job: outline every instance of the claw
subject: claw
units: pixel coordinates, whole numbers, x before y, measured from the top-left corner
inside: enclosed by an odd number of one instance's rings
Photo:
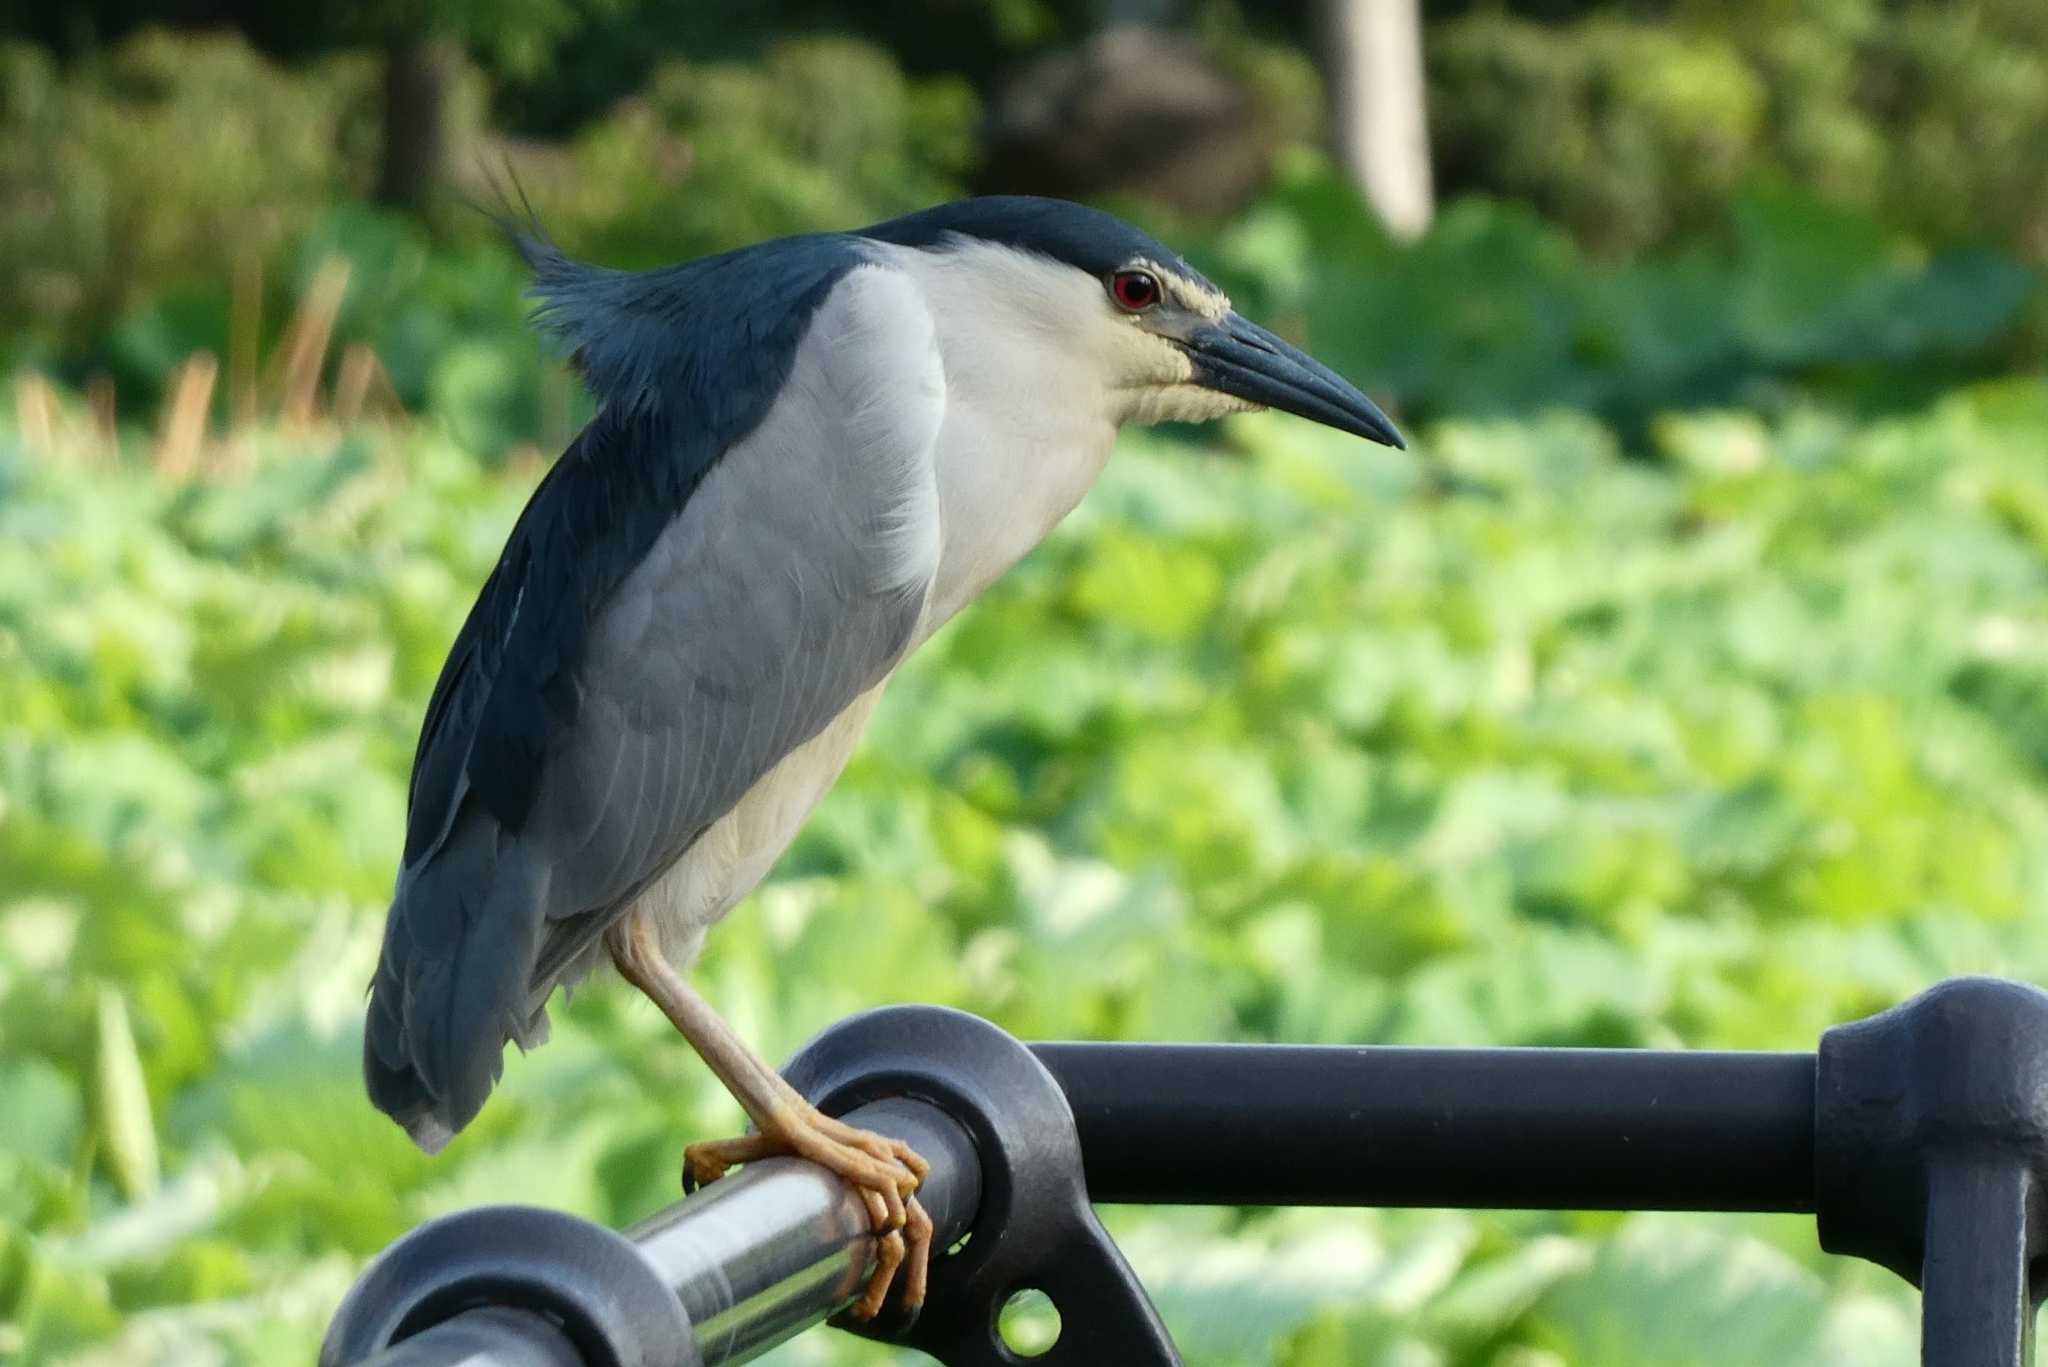
[[[793,1153],[828,1169],[858,1189],[876,1235],[875,1266],[863,1294],[847,1311],[855,1320],[869,1320],[879,1313],[900,1271],[903,1283],[902,1306],[912,1312],[924,1302],[933,1224],[914,1194],[930,1171],[928,1163],[901,1141],[854,1127],[806,1106],[777,1109],[760,1133],[687,1146],[682,1167],[682,1184],[687,1194],[721,1178],[731,1167],[768,1156]]]
[[[788,1147],[776,1144],[758,1133],[730,1139],[695,1143],[686,1147],[682,1165],[682,1185],[686,1195],[722,1178],[732,1166],[790,1151]]]

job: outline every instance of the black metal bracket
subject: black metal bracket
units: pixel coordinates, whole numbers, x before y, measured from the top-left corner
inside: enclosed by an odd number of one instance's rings
[[[979,1017],[940,1008],[898,1006],[862,1014],[830,1029],[801,1051],[785,1074],[819,1108],[835,1114],[887,1096],[909,1096],[935,1105],[969,1132],[980,1160],[981,1204],[964,1246],[932,1263],[928,1303],[918,1317],[885,1316],[870,1324],[833,1321],[854,1333],[920,1349],[951,1367],[1006,1367],[1024,1361],[1006,1347],[997,1332],[997,1314],[1011,1295],[1029,1287],[1047,1294],[1062,1322],[1057,1340],[1035,1363],[1092,1367],[1177,1367],[1179,1356],[1142,1287],[1097,1220],[1085,1184],[1081,1147],[1070,1108],[1057,1082],[1027,1047]]]
[[[1923,1359],[1934,1367],[2011,1367],[2031,1361],[2032,1329],[2048,1269],[2044,1179],[2048,1179],[2048,993],[2027,985],[1990,978],[1959,978],[1940,984],[1900,1007],[1826,1032],[1819,1051],[1816,1111],[1816,1211],[1822,1248],[1875,1261],[1922,1287]]]
[[[488,1337],[498,1356],[475,1350],[459,1359],[422,1356],[419,1361],[509,1362],[502,1349],[535,1338],[530,1322],[480,1322],[470,1312],[486,1309],[517,1311],[552,1328],[562,1341],[547,1355],[516,1359],[549,1364],[580,1363],[590,1367],[696,1367],[690,1321],[674,1293],[623,1236],[566,1213],[530,1207],[498,1206],[456,1212],[420,1226],[375,1261],[349,1292],[335,1314],[319,1361],[326,1367],[360,1363],[423,1332],[460,1321],[466,1333]]]

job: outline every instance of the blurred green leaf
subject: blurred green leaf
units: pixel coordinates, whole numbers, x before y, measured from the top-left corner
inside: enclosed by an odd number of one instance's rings
[[[99,1133],[115,1183],[130,1200],[144,1199],[156,1193],[160,1180],[159,1154],[149,1094],[125,1004],[119,989],[103,985],[98,993],[96,1103]]]
[[[1558,1284],[1542,1300],[1543,1340],[1566,1361],[1586,1367],[1633,1367],[1648,1358],[1675,1367],[1717,1367],[1731,1363],[1766,1362],[1793,1367],[1831,1367],[1846,1360],[1875,1367],[1919,1361],[1917,1323],[1894,1306],[1853,1299],[1828,1307],[1817,1279],[1782,1254],[1749,1240],[1732,1239],[1664,1217],[1638,1217],[1628,1221],[1581,1273]]]

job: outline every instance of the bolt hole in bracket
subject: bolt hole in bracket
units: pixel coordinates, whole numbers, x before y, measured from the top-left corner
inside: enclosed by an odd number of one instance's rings
[[[913,1320],[889,1310],[870,1325],[839,1318],[832,1322],[857,1334],[920,1349],[950,1367],[1102,1367],[1163,1367],[1181,1360],[1140,1283],[1102,1228],[1090,1202],[1074,1118],[1060,1085],[1028,1048],[979,1017],[940,1008],[896,1006],[859,1015],[823,1033],[786,1070],[790,1082],[822,1108],[836,1114],[891,1095],[921,1099],[947,1113],[969,1133],[980,1163],[981,1202],[965,1246],[932,1262],[928,1303]],[[1025,1288],[1043,1292],[1057,1315],[1056,1338],[1042,1351],[1028,1357],[1004,1341],[1002,1318],[1005,1305]]]

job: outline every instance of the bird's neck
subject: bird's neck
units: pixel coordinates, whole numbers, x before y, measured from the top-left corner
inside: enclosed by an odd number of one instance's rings
[[[1114,444],[1116,427],[1106,419],[1080,420],[1076,414],[1019,413],[1002,404],[969,402],[949,406],[940,440],[938,475],[941,517],[941,560],[922,630],[928,635],[971,601],[1038,544],[1081,500],[1102,471]]]

